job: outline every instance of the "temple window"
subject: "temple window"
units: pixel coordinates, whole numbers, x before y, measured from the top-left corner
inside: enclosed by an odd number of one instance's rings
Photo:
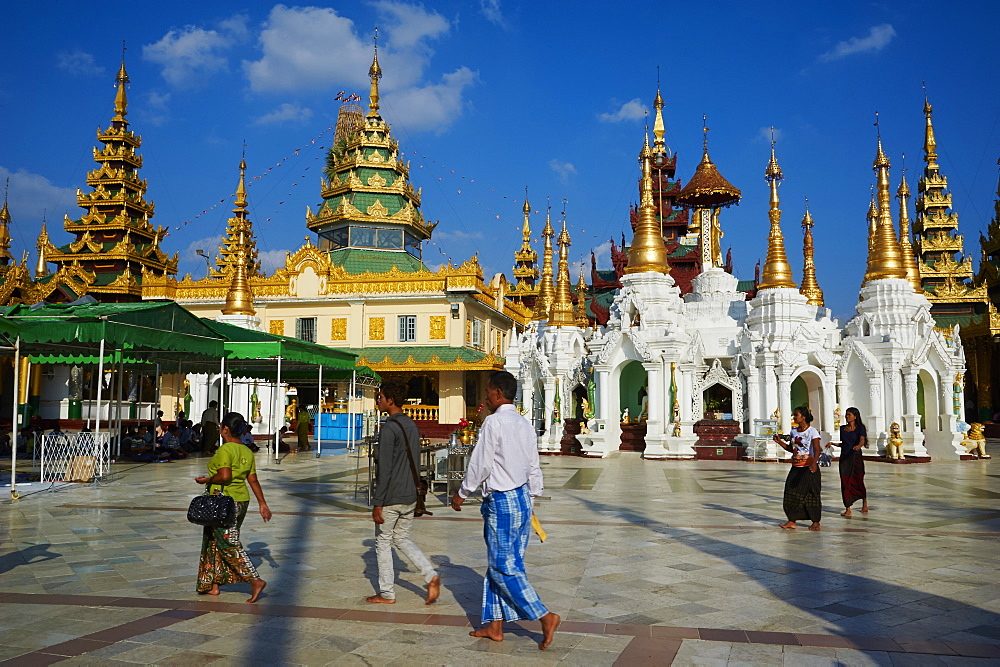
[[[416,315],[402,315],[398,317],[398,322],[399,342],[416,342]]]
[[[316,326],[317,318],[313,317],[307,318],[296,318],[296,338],[310,342],[316,342]]]

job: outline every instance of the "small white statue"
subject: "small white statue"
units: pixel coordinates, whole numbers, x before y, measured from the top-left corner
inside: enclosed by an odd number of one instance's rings
[[[627,406],[623,411],[621,419],[621,423],[629,423],[629,409]]]

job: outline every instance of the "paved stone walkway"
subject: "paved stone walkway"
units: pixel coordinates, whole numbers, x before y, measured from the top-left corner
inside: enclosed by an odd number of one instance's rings
[[[467,505],[461,514],[429,501],[435,516],[418,519],[413,538],[439,570],[444,585],[439,603],[426,607],[420,575],[399,561],[398,603],[391,607],[364,604],[376,578],[372,526],[363,494],[355,496],[355,459],[347,455],[319,458],[301,453],[275,464],[259,453],[259,476],[275,516],[267,525],[251,510],[242,537],[268,586],[258,605],[245,604],[249,585],[227,586],[217,599],[193,594],[201,530],[185,521],[185,510],[206,460],[116,466],[115,482],[99,486],[77,485],[32,494],[0,506],[0,662],[36,665],[66,662],[97,664],[452,664],[456,665],[767,664],[1000,664],[1000,476],[993,461],[867,466],[871,514],[842,518],[836,467],[824,469],[824,530],[819,533],[779,530],[784,465],[729,462],[647,462],[625,454],[603,460],[543,457],[547,493],[535,508],[550,537],[543,545],[533,537],[527,555],[529,576],[547,605],[565,619],[552,648],[540,653],[538,623],[514,624],[502,644],[470,638],[467,633],[478,620],[485,556],[478,507]]]

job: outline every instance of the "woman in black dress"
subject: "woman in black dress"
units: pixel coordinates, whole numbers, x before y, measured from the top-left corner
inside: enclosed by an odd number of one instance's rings
[[[861,512],[866,514],[869,510],[867,500],[867,495],[864,479],[865,472],[863,455],[861,449],[868,446],[866,427],[862,422],[859,410],[853,406],[846,410],[845,417],[847,424],[840,428],[840,442],[841,452],[839,460],[839,468],[843,500],[846,509],[841,515],[848,517],[852,516],[851,506],[859,499],[863,501]]]

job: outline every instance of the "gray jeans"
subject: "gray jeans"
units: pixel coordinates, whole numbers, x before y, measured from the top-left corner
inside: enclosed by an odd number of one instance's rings
[[[395,577],[392,553],[393,546],[403,554],[421,574],[426,582],[430,582],[438,574],[423,553],[409,538],[416,503],[384,506],[382,511],[384,523],[375,525],[376,533],[375,541],[378,570],[379,594],[386,599],[395,599],[394,586]]]

